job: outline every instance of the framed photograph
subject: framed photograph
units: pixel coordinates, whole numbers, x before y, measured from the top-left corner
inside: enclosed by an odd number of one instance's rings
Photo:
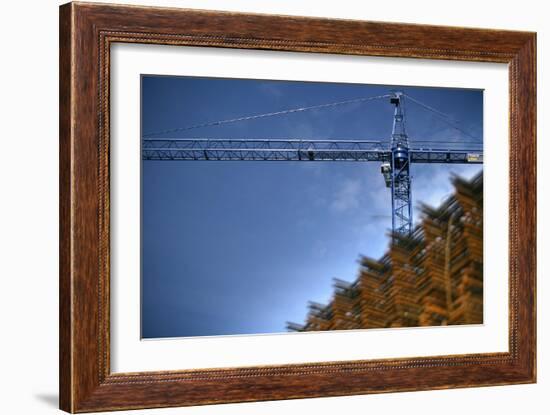
[[[524,32],[97,4],[69,3],[60,7],[60,407],[69,413],[527,383],[536,382],[535,266],[536,240],[536,34]]]

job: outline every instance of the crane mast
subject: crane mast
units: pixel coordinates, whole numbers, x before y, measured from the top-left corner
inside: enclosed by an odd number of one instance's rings
[[[394,234],[405,235],[409,235],[412,230],[412,210],[411,187],[410,164],[411,163],[408,139],[405,126],[405,120],[403,94],[400,92],[395,92],[389,101],[395,106],[392,132],[391,147],[391,159],[390,166],[391,182],[390,182],[392,206],[392,227]]]

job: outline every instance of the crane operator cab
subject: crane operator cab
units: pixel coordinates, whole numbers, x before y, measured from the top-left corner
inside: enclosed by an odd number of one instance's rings
[[[386,187],[390,188],[391,186],[391,163],[389,162],[383,162],[381,166],[381,172],[384,177],[385,183],[386,183]]]

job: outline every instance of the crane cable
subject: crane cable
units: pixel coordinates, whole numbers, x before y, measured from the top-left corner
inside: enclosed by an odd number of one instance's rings
[[[347,104],[364,102],[376,99],[392,97],[389,94],[375,96],[358,98],[342,101],[303,107],[284,110],[273,112],[240,117],[231,119],[227,119],[204,123],[192,125],[184,127],[171,129],[143,134],[143,138],[177,132],[206,127],[215,126],[256,119],[306,111],[316,109],[332,107]]]
[[[475,140],[479,140],[479,137],[474,136],[465,130],[456,125],[457,121],[455,120],[449,115],[439,111],[432,107],[414,98],[407,94],[403,94],[414,103],[427,110],[432,112],[438,116],[439,116],[441,120],[449,125],[453,128],[461,132],[471,138]]]

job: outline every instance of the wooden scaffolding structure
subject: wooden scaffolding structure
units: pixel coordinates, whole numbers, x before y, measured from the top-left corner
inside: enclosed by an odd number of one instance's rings
[[[453,177],[454,193],[437,208],[422,205],[422,219],[410,237],[400,236],[393,238],[394,242],[387,253],[378,260],[366,257],[361,258],[358,278],[352,283],[335,279],[333,299],[327,305],[311,302],[305,324],[287,323],[287,329],[294,331],[312,331],[469,324],[483,324],[483,178],[481,173],[471,180]]]

